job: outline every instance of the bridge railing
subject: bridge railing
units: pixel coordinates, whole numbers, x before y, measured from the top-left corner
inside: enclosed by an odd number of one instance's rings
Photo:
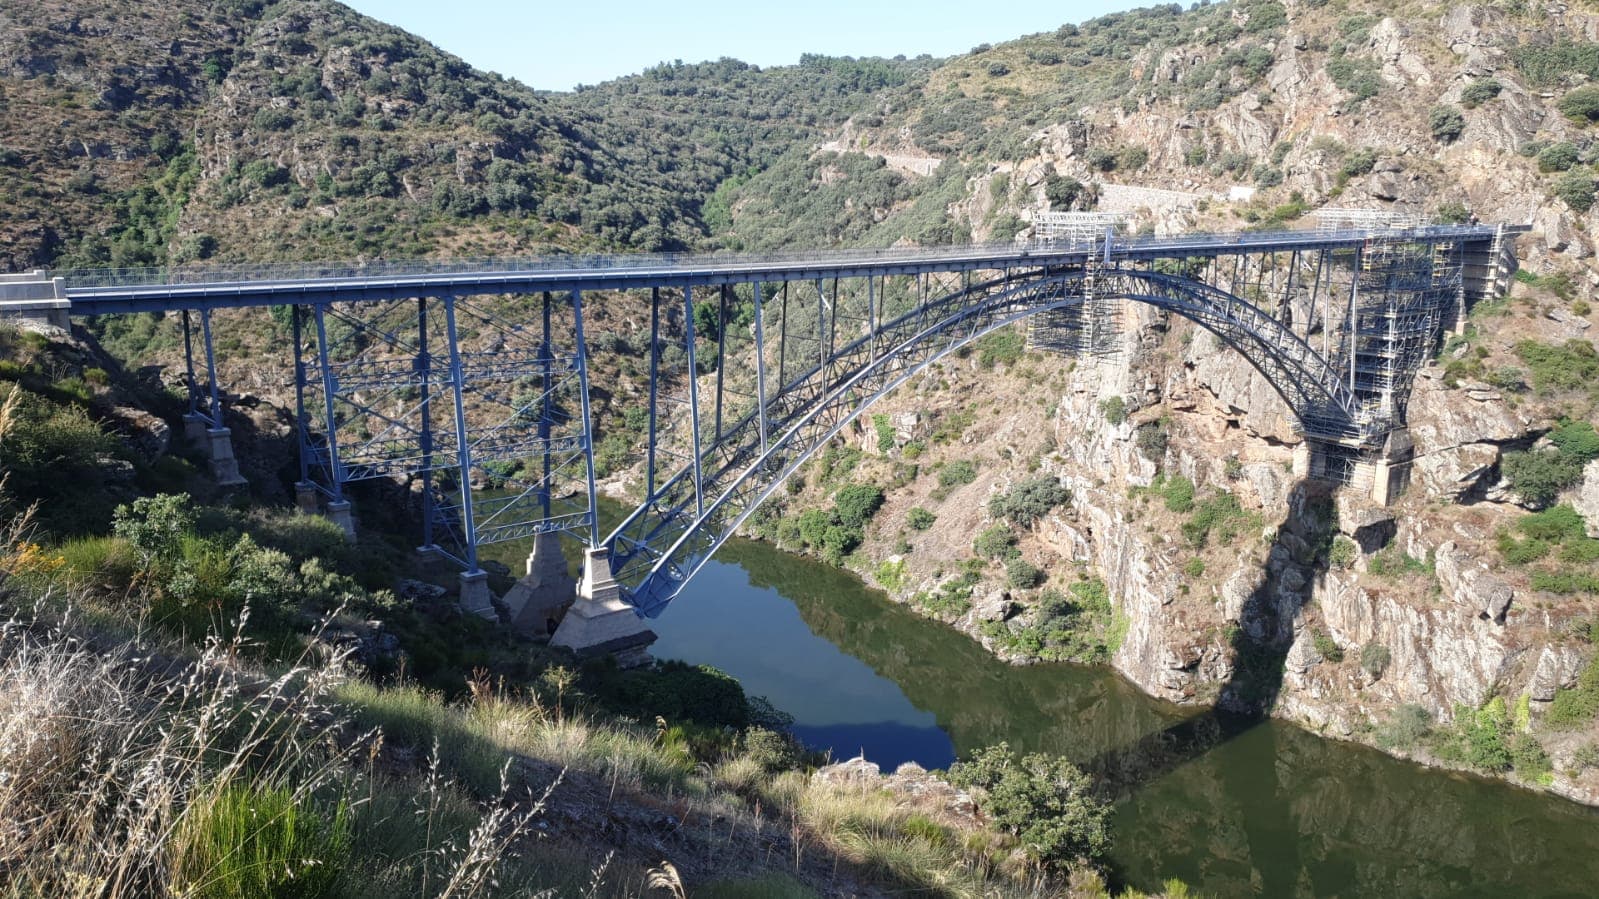
[[[187,284],[300,282],[362,278],[397,278],[459,274],[606,271],[635,271],[766,267],[787,265],[951,261],[1019,257],[1069,257],[1104,249],[1103,239],[1088,242],[998,242],[930,247],[861,248],[763,252],[598,254],[531,257],[496,257],[462,260],[303,262],[201,266],[70,270],[54,274],[64,277],[69,288],[126,287]],[[1209,234],[1115,236],[1112,240],[1115,255],[1173,251],[1200,254],[1310,240],[1317,243],[1357,243],[1365,239],[1492,238],[1495,228],[1483,225],[1438,225],[1407,229],[1371,229],[1328,232],[1309,229]]]

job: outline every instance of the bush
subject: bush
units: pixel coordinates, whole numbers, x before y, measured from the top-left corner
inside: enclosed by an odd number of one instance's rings
[[[1490,77],[1482,77],[1475,80],[1462,89],[1460,99],[1461,105],[1468,109],[1473,109],[1497,97],[1502,89],[1502,85],[1496,80]]]
[[[936,515],[921,507],[913,507],[907,514],[907,523],[913,530],[924,531],[930,528],[938,520]]]
[[[1591,122],[1599,119],[1599,85],[1585,85],[1566,93],[1557,103],[1559,110],[1570,119],[1579,122]]]
[[[1406,703],[1391,709],[1387,722],[1377,728],[1376,737],[1378,745],[1388,748],[1408,748],[1415,745],[1430,733],[1432,724],[1432,715],[1424,706]]]
[[[1390,650],[1381,643],[1371,642],[1362,647],[1360,658],[1361,668],[1374,680],[1379,679],[1386,670],[1391,660]]]
[[[1558,346],[1527,340],[1519,341],[1515,347],[1516,354],[1529,368],[1533,386],[1539,390],[1586,390],[1599,380],[1599,354],[1589,340],[1573,338]]]
[[[1577,150],[1572,144],[1564,142],[1557,142],[1544,147],[1535,155],[1540,172],[1563,172],[1569,170],[1579,162],[1579,158]]]
[[[1008,561],[1006,568],[1006,575],[1008,586],[1017,589],[1029,589],[1037,586],[1043,578],[1043,571],[1020,557]]]
[[[996,524],[980,532],[974,541],[974,550],[981,558],[1009,560],[1020,555],[1016,549],[1017,536],[1011,528],[1004,524]]]
[[[1434,139],[1444,143],[1452,143],[1461,135],[1465,127],[1465,120],[1459,109],[1446,105],[1434,106],[1429,112],[1428,119],[1429,131]]]
[[[1118,426],[1125,422],[1128,416],[1128,410],[1124,399],[1120,396],[1113,396],[1100,402],[1099,407],[1106,421],[1113,426]]]
[[[1190,578],[1197,578],[1203,575],[1206,569],[1206,565],[1203,559],[1196,557],[1192,557],[1183,566],[1183,573]]]
[[[1501,465],[1502,473],[1510,488],[1528,503],[1537,506],[1545,505],[1553,501],[1560,491],[1577,483],[1582,478],[1582,466],[1556,449],[1542,449],[1505,453]]]
[[[1355,561],[1359,554],[1359,547],[1353,540],[1346,536],[1338,535],[1334,539],[1328,551],[1328,562],[1330,566],[1340,569],[1348,568]]]
[[[840,490],[835,496],[835,504],[839,522],[846,528],[861,529],[881,507],[884,501],[883,491],[879,487],[872,485],[854,485]]]
[[[1595,195],[1594,180],[1590,175],[1580,171],[1573,171],[1565,174],[1554,183],[1553,188],[1554,195],[1576,211],[1585,212],[1593,205]]]
[[[1370,173],[1373,169],[1377,160],[1377,151],[1367,148],[1362,148],[1349,155],[1340,167],[1339,174],[1345,178],[1357,177]]]
[[[950,766],[949,781],[960,788],[982,790],[981,805],[995,825],[1018,837],[1027,853],[1041,863],[1059,870],[1079,861],[1093,862],[1109,849],[1109,803],[1095,795],[1091,779],[1065,759],[1037,753],[1018,758],[1003,743],[976,752],[970,759]]]
[[[1052,510],[1068,501],[1071,494],[1052,476],[1044,475],[1021,482],[1009,493],[992,495],[988,507],[991,515],[1008,520],[1019,527],[1029,527]]]
[[[1159,463],[1164,458],[1169,442],[1169,438],[1161,422],[1150,422],[1139,426],[1135,435],[1135,442],[1138,449],[1146,458]]]
[[[945,464],[940,470],[938,477],[940,487],[948,489],[972,483],[977,478],[977,467],[974,462],[967,460],[954,460]]]
[[[1558,691],[1545,719],[1549,726],[1562,729],[1571,729],[1587,725],[1599,714],[1599,656],[1595,656],[1578,678],[1577,684],[1572,688]]]
[[[262,788],[237,783],[192,804],[178,826],[172,875],[178,894],[203,899],[302,899],[343,895],[341,884],[351,843],[348,807],[341,801],[329,819],[318,812],[307,799],[282,788]]]
[[[1323,659],[1331,663],[1341,663],[1345,657],[1342,649],[1331,636],[1324,631],[1317,629],[1312,634],[1314,648]]]
[[[1116,170],[1119,160],[1119,155],[1116,151],[1105,148],[1093,148],[1086,153],[1085,161],[1090,168],[1102,172],[1110,172]]]

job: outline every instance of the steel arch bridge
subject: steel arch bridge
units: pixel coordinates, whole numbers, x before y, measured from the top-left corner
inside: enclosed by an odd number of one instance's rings
[[[456,561],[467,583],[486,587],[477,549],[498,541],[568,534],[605,559],[633,612],[658,615],[709,557],[794,470],[874,402],[937,360],[994,330],[1027,319],[1033,346],[1068,354],[1116,353],[1120,304],[1135,302],[1190,319],[1245,357],[1283,397],[1304,436],[1345,461],[1370,453],[1402,427],[1411,379],[1449,323],[1461,320],[1468,302],[1504,289],[1513,227],[1469,225],[1143,237],[1105,234],[1065,243],[752,256],[558,258],[458,264],[307,266],[0,276],[0,314],[53,317],[154,312],[182,317],[192,432],[208,441],[219,480],[238,481],[222,409],[213,330],[233,326],[218,311],[274,306],[291,345],[301,463],[300,503],[349,524],[348,484],[373,478],[408,482],[421,494],[422,547]],[[608,536],[598,527],[596,451],[606,433],[636,434],[643,445],[643,498]],[[619,401],[626,384],[593,382],[593,346],[628,344],[620,365],[640,368],[648,393]],[[599,320],[607,325],[603,336],[586,333]]]

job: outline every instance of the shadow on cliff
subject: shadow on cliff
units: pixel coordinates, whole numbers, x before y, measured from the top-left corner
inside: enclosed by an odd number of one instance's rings
[[[1228,633],[1232,666],[1213,707],[1126,745],[1099,755],[1085,765],[1113,797],[1123,798],[1265,724],[1283,689],[1290,651],[1294,644],[1294,623],[1326,569],[1326,553],[1335,525],[1331,484],[1301,480],[1291,489],[1286,516],[1277,526],[1276,536],[1255,585],[1242,604]],[[1291,821],[1245,820],[1244,827],[1252,850],[1275,853],[1295,851],[1286,836],[1295,832]],[[1266,769],[1248,773],[1254,783],[1222,784],[1228,792],[1240,795],[1261,790],[1262,780],[1275,780],[1276,772]],[[1223,781],[1242,776],[1232,765],[1217,769]]]

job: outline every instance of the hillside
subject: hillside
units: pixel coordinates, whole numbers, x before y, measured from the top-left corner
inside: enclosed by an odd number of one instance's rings
[[[750,249],[1000,240],[1023,234],[1040,207],[1118,211],[1141,231],[1288,226],[1323,204],[1446,218],[1531,223],[1513,296],[1479,306],[1421,374],[1410,416],[1417,454],[1409,492],[1392,511],[1296,477],[1285,407],[1257,373],[1189,323],[1144,311],[1128,315],[1116,357],[1068,360],[1026,351],[1020,331],[996,334],[887,399],[751,523],[764,537],[853,568],[916,609],[958,627],[1009,660],[1070,659],[1111,665],[1154,696],[1280,714],[1333,735],[1599,802],[1599,541],[1599,453],[1593,308],[1599,16],[1590,5],[1241,1],[1183,9],[1175,4],[1104,17],[941,60],[804,59],[793,67],[674,63],[570,94],[539,93],[478,71],[416,39],[329,2],[179,2],[160,9],[102,0],[0,11],[0,263],[14,268],[627,250]],[[283,337],[264,317],[227,335],[225,381],[264,398],[241,452],[263,494],[283,487],[288,371],[256,365]],[[0,381],[17,381],[68,412],[55,433],[80,436],[136,399],[128,387],[54,365],[40,346],[7,338]],[[606,416],[621,416],[641,357],[636,306],[594,303]],[[193,468],[86,438],[70,462],[91,471],[121,457],[139,481],[114,486],[118,499],[196,479]],[[884,487],[883,506],[849,550],[805,535],[848,485]],[[177,358],[171,323],[142,319],[95,326],[127,368]],[[643,437],[634,429],[606,447],[606,467],[622,468]],[[99,508],[60,534],[104,530],[110,510]],[[28,474],[55,488],[43,450]]]
[[[664,67],[575,96],[542,94],[471,67],[412,36],[330,2],[178,2],[156,10],[116,0],[28,4],[0,13],[0,191],[9,207],[0,266],[123,266],[222,260],[480,255],[572,249],[684,249],[704,243],[699,204],[723,179],[763,165],[795,141],[808,141],[855,110],[873,93],[913,77],[927,62],[857,62],[815,58],[798,67],[763,73],[737,62]]]

